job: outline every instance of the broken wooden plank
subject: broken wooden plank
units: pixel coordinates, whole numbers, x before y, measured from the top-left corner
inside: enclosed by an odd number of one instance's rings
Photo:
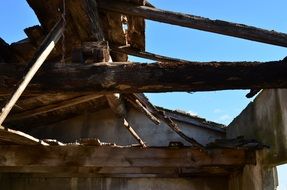
[[[159,119],[152,114],[139,100],[130,98],[128,98],[132,95],[125,95],[125,97],[128,101],[129,102],[138,110],[139,110],[147,116],[151,121],[157,125],[161,124],[160,123]]]
[[[27,89],[32,93],[43,91],[47,93],[70,91],[84,92],[111,93],[158,92],[187,91],[205,91],[235,89],[258,89],[287,88],[287,59],[282,61],[260,62],[191,62],[187,63],[175,62],[168,62],[147,64],[143,63],[133,63],[127,62],[114,64],[108,63],[99,63],[87,65],[79,64],[69,64],[59,67],[50,65],[43,69]],[[10,90],[14,80],[21,72],[21,68],[11,64],[0,64],[0,77],[4,79],[0,85],[0,92],[3,93]]]
[[[31,136],[22,132],[6,128],[0,126],[0,144],[19,145],[48,145],[47,143],[43,142],[42,141]]]
[[[124,119],[124,126],[136,140],[143,148],[146,148],[147,146],[145,143],[139,136],[135,131],[130,125],[126,119]]]
[[[147,147],[143,140],[140,137],[136,132],[131,126],[127,120],[127,112],[125,104],[120,96],[120,94],[113,94],[111,95],[106,95],[107,100],[109,105],[111,109],[116,115],[122,119],[123,123],[123,125],[135,139],[143,148]]]
[[[287,34],[274,31],[271,31],[251,26],[235,23],[228,22],[219,20],[212,20],[207,18],[186,14],[158,9],[146,6],[137,6],[133,4],[126,3],[115,0],[100,0],[99,3],[99,7],[104,10],[111,11],[134,16],[138,16],[143,18],[161,22],[195,29],[226,35],[245,39],[265,43],[285,47],[287,47]]]
[[[13,167],[19,168],[20,165],[24,171],[26,168],[28,173],[30,167],[35,169],[48,168],[71,168],[76,167],[80,168],[111,167],[125,167],[129,168],[140,167],[156,167],[195,168],[216,167],[225,168],[242,167],[247,164],[256,164],[255,155],[254,157],[255,151],[251,151],[244,149],[211,149],[205,152],[197,148],[148,148],[144,149],[140,148],[121,148],[111,147],[85,146],[65,145],[67,146],[0,146],[0,172],[2,168]],[[22,172],[21,168],[18,172]]]
[[[133,101],[137,101],[145,105],[151,110],[153,114],[159,118],[169,127],[182,138],[193,146],[201,148],[203,150],[205,150],[204,146],[199,143],[194,139],[188,136],[180,130],[180,129],[177,125],[170,117],[166,115],[164,111],[159,110],[153,106],[148,106],[152,103],[145,104],[146,100],[142,100],[141,96],[136,94],[130,94],[132,95],[128,95],[129,99]]]

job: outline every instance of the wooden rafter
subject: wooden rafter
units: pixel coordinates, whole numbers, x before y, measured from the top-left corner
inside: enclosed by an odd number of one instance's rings
[[[155,54],[150,52],[138,50],[134,48],[132,48],[128,46],[123,46],[119,47],[112,45],[114,46],[110,46],[111,50],[116,52],[123,53],[134,56],[139,57],[156,61],[163,62],[185,62],[187,63],[190,62],[185,60],[173,58],[161,55]]]
[[[218,20],[212,20],[207,18],[186,14],[158,9],[152,7],[144,6],[138,6],[131,4],[122,2],[115,0],[99,0],[99,7],[104,10],[116,12],[129,15],[138,16],[143,18],[166,23],[206,31],[226,35],[241,38],[264,43],[287,47],[287,34],[263,29],[236,23],[234,23]]]
[[[113,112],[119,117],[123,120],[123,125],[135,139],[143,148],[148,147],[147,146],[144,142],[132,127],[127,120],[127,112],[126,107],[124,102],[120,96],[119,94],[114,94],[110,95],[106,95],[107,100],[110,107]]]
[[[148,108],[151,112],[153,114],[156,116],[161,120],[176,133],[187,142],[188,142],[194,146],[197,147],[202,148],[200,149],[205,150],[204,146],[199,143],[194,139],[188,136],[183,132],[180,129],[174,121],[168,116],[163,112],[165,111],[161,111],[156,108],[149,102],[145,99],[144,100],[140,94],[130,94],[132,95],[127,95],[127,96],[129,100],[134,102],[138,102],[142,105],[145,105],[147,110]]]
[[[37,108],[12,115],[10,115],[12,116],[7,118],[7,122],[16,121],[16,120],[20,120],[31,117],[46,113],[51,112],[58,110],[63,109],[80,104],[86,102],[91,101],[97,99],[103,95],[94,94],[93,95],[89,95],[83,96],[78,97],[67,100],[61,101],[63,102],[51,104]]]

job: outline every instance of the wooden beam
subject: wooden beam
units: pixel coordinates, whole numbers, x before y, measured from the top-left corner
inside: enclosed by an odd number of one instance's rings
[[[193,146],[201,148],[203,150],[205,150],[205,147],[196,141],[195,139],[191,138],[188,136],[183,132],[180,129],[177,125],[170,117],[166,115],[164,111],[161,111],[154,107],[150,102],[146,103],[147,101],[147,100],[142,98],[141,95],[135,94],[130,94],[132,95],[127,95],[131,101],[138,102],[147,107],[152,113],[163,121],[169,127],[182,138]]]
[[[108,11],[118,12],[124,14],[142,17],[143,18],[161,22],[195,29],[226,35],[245,39],[264,43],[271,44],[284,47],[287,47],[287,34],[258,28],[241,24],[228,22],[219,20],[212,20],[207,18],[186,14],[158,9],[146,6],[139,6],[132,4],[122,2],[115,0],[102,0],[98,2],[100,8]]]
[[[73,145],[59,146],[6,146],[2,145],[0,148],[0,172],[8,168],[12,169],[16,168],[15,172],[32,172],[46,168],[57,168],[59,172],[65,172],[65,169],[70,168],[79,168],[78,172],[81,172],[80,168],[89,168],[96,173],[96,172],[93,168],[101,167],[126,168],[142,168],[146,167],[151,168],[158,168],[162,167],[169,168],[212,168],[216,167],[223,168],[235,168],[242,167],[247,164],[256,164],[254,152],[243,149],[210,149],[207,153],[196,148],[148,148],[144,149],[140,148],[125,148],[90,146],[77,146]],[[45,173],[53,171],[48,169]]]
[[[24,91],[34,76],[40,68],[51,52],[60,38],[62,34],[63,28],[63,21],[64,20],[60,19],[43,41],[35,53],[35,54],[30,62],[29,61],[28,68],[28,72],[24,75],[17,88],[6,105],[3,108],[0,114],[0,125],[3,125],[2,124],[10,112],[13,107]]]
[[[0,126],[0,144],[18,145],[48,145],[48,144],[44,142],[29,135],[22,132],[6,128]]]
[[[85,92],[109,93],[160,92],[183,91],[205,91],[235,89],[258,89],[287,88],[287,63],[284,59],[283,61],[261,62],[192,62],[188,63],[174,62],[155,63],[151,64],[133,63],[127,62],[114,64],[106,63],[100,63],[88,65],[78,64],[69,64],[59,67],[49,65],[38,75],[28,88],[31,93],[36,92],[45,91],[46,93],[70,91]],[[0,93],[10,91],[14,81],[22,70],[11,64],[0,64],[0,78],[2,78],[0,85]]]
[[[151,121],[157,125],[159,125],[161,123],[158,118],[153,115],[148,109],[148,108],[143,105],[139,100],[135,99],[133,99],[129,97],[131,95],[125,95],[125,97],[127,100],[129,102],[137,109],[139,110],[147,116]]]
[[[156,54],[144,51],[142,51],[132,48],[128,46],[122,46],[118,47],[113,45],[109,47],[111,48],[110,49],[115,52],[129,54],[127,55],[132,55],[138,57],[139,57],[156,61],[163,62],[184,62],[188,63],[189,61],[169,57]]]
[[[89,95],[83,96],[78,97],[63,101],[59,103],[50,104],[46,106],[41,107],[34,109],[26,111],[12,115],[11,116],[7,118],[7,122],[16,121],[16,120],[20,120],[31,117],[46,113],[51,112],[62,109],[66,108],[80,104],[97,99],[103,95],[94,94],[93,95]]]
[[[127,112],[125,104],[120,96],[120,94],[113,94],[111,95],[106,95],[107,100],[110,107],[115,114],[119,117],[121,117],[123,121],[123,125],[135,139],[143,148],[147,147],[143,140],[140,137],[136,132],[131,126],[127,120]]]

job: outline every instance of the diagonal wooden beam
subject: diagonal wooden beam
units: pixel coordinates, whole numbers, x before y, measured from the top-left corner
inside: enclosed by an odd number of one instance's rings
[[[169,127],[182,138],[186,141],[193,145],[193,146],[198,147],[203,150],[205,150],[205,147],[199,143],[194,139],[188,136],[180,130],[180,129],[174,121],[168,116],[163,112],[165,111],[161,111],[156,108],[149,102],[145,99],[141,97],[143,96],[140,94],[132,94],[128,96],[130,100],[141,102],[140,103],[145,105],[148,109],[150,109],[153,114],[159,118],[165,123],[166,123],[168,127]]]
[[[110,107],[113,112],[119,117],[123,120],[123,125],[135,139],[143,148],[147,147],[147,146],[144,142],[132,127],[129,123],[126,118],[127,118],[127,112],[125,104],[122,99],[120,95],[121,94],[114,94],[110,95],[106,95],[107,100]]]
[[[173,58],[161,55],[155,54],[150,52],[138,50],[134,48],[132,48],[128,46],[119,46],[111,45],[110,48],[112,51],[120,53],[124,53],[130,55],[138,57],[152,60],[162,62],[183,62],[187,63],[190,62],[185,60]]]
[[[99,7],[104,10],[109,11],[117,12],[128,15],[138,16],[143,18],[161,22],[180,26],[221,34],[236,37],[259,42],[280,46],[287,47],[287,34],[263,29],[255,27],[242,24],[228,22],[220,20],[212,20],[207,18],[186,14],[158,9],[152,7],[144,6],[139,6],[132,4],[122,2],[115,0],[99,0]]]
[[[56,44],[61,37],[63,30],[63,26],[64,20],[60,19],[53,28],[43,41],[35,53],[32,59],[28,64],[27,70],[28,70],[25,74],[17,87],[17,88],[7,103],[3,108],[1,113],[0,114],[0,125],[3,125],[2,124],[19,98],[27,87],[30,82],[47,58],[54,48]]]

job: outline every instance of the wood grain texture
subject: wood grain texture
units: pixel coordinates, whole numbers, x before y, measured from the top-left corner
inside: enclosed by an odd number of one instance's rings
[[[242,24],[228,22],[220,20],[213,20],[203,17],[180,13],[163,10],[145,6],[137,6],[133,4],[121,2],[116,0],[100,0],[99,3],[99,7],[106,10],[134,16],[138,16],[143,18],[161,22],[195,29],[236,37],[250,40],[264,43],[287,47],[287,34],[263,29],[255,27]]]
[[[242,149],[211,149],[207,152],[194,148],[126,148],[87,146],[75,146],[71,145],[63,146],[7,146],[0,146],[0,170],[7,168],[17,168],[17,172],[25,171],[26,172],[33,172],[33,170],[40,170],[44,168],[51,169],[46,171],[41,171],[46,173],[53,171],[52,168],[57,168],[58,172],[65,172],[65,168],[84,168],[93,170],[99,167],[104,168],[159,168],[163,167],[168,168],[188,168],[192,169],[209,168],[240,168],[247,164],[255,164],[254,152]],[[121,173],[125,173],[124,169]]]
[[[149,64],[124,62],[115,64],[105,63],[100,63],[87,65],[79,64],[66,64],[64,68],[50,65],[41,70],[28,88],[28,92],[38,92],[42,91],[49,92],[61,92],[68,91],[107,93],[117,92],[122,93],[145,92],[160,92],[183,91],[204,91],[234,89],[260,89],[283,88],[287,88],[287,66],[286,61],[274,61],[270,62],[191,62],[187,63],[175,62],[166,62]],[[21,68],[7,64],[0,64],[0,76],[2,83],[0,83],[0,93],[8,92],[16,82],[15,79],[21,71]]]

